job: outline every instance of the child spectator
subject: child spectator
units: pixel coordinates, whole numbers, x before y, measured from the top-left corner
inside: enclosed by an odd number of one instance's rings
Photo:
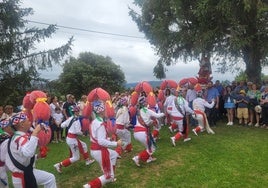
[[[63,120],[64,117],[60,108],[61,107],[56,107],[55,109],[55,113],[53,114],[52,115],[53,120],[52,129],[54,136],[54,140],[52,142],[58,143],[59,142],[63,142],[61,133],[62,131],[61,124]]]
[[[246,95],[246,94],[245,90],[240,90],[239,95],[238,94],[236,102],[238,106],[237,107],[237,117],[239,120],[239,125],[242,125],[243,121],[244,118],[244,125],[246,126],[248,122],[248,107],[249,99]]]

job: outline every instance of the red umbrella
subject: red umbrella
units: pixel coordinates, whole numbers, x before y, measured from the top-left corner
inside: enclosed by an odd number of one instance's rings
[[[36,103],[36,99],[39,98],[43,98],[47,99],[47,96],[46,95],[43,91],[37,90],[33,91],[30,93],[30,99],[31,103],[35,104]]]
[[[51,113],[50,111],[50,107],[46,102],[41,100],[40,102],[38,98],[36,103],[33,108],[33,117],[34,121],[48,121],[50,117]]]
[[[160,86],[160,89],[163,90],[167,88],[172,88],[176,89],[177,88],[177,84],[176,81],[172,80],[166,80],[162,81],[162,82]]]
[[[113,124],[112,120],[108,119],[106,123],[105,124],[106,129],[109,136],[113,136],[111,135],[115,134],[116,130],[116,126],[117,125]]]
[[[104,100],[102,101],[110,100],[111,98],[108,92],[105,90],[101,88],[96,88],[91,91],[89,93],[87,97],[87,99],[89,102],[93,102],[95,100]]]
[[[178,84],[180,86],[182,86],[188,83],[189,81],[189,79],[188,78],[184,78],[180,80]]]
[[[130,102],[130,104],[134,106],[135,105],[136,105],[139,97],[139,93],[135,91],[133,93],[132,91]]]
[[[84,132],[89,131],[89,128],[90,122],[89,118],[83,118],[82,121],[82,131]]]
[[[89,102],[87,101],[82,112],[82,115],[85,117],[89,117],[91,115],[92,111],[92,106],[91,102]]]
[[[30,93],[28,93],[24,96],[23,101],[23,107],[27,109],[32,109],[35,103],[32,103],[30,99]]]
[[[198,83],[198,79],[194,77],[189,77],[191,78],[188,78],[189,83],[193,85],[196,85]]]
[[[38,145],[41,146],[45,146],[50,142],[51,136],[51,131],[50,127],[47,126],[45,131],[44,129],[43,131],[43,129],[38,133],[37,137],[39,138],[38,141]]]
[[[158,97],[157,95],[158,100],[163,101],[165,97],[164,94],[163,90],[158,90]]]
[[[107,118],[111,118],[115,117],[115,113],[114,108],[112,104],[111,100],[107,100],[105,103],[106,116]]]
[[[134,117],[135,116],[137,111],[136,106],[132,106],[132,104],[129,108],[130,117]]]
[[[160,110],[163,111],[163,103],[159,101],[158,103],[157,103]]]
[[[147,97],[147,99],[149,107],[152,107],[150,108],[155,107],[156,103],[156,98],[153,92],[150,92]]]
[[[147,95],[148,94],[153,91],[153,89],[151,85],[149,85],[151,84],[145,81],[138,83],[135,88],[135,91],[140,93],[140,92],[144,91]]]
[[[200,84],[196,84],[194,88],[196,92],[202,91],[202,88]]]
[[[33,115],[31,111],[31,109],[25,109],[24,111],[26,114],[30,122],[33,123]]]

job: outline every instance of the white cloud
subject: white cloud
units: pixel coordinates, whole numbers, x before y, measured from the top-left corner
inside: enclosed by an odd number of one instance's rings
[[[65,26],[109,33],[113,33],[140,37],[144,37],[144,34],[139,32],[136,25],[128,14],[129,11],[128,6],[132,6],[133,0],[81,0],[77,1],[71,0],[25,0],[22,6],[33,8],[35,14],[28,18],[29,20]],[[111,57],[114,63],[120,66],[125,75],[127,82],[136,82],[146,80],[157,80],[153,75],[153,67],[156,65],[158,58],[149,42],[145,39],[132,38],[106,35],[90,32],[86,32],[60,28],[55,35],[44,43],[38,44],[38,48],[45,49],[57,47],[67,42],[68,38],[74,36],[74,42],[71,55],[76,57],[81,52],[89,51],[96,54]],[[180,62],[175,65],[167,67],[168,71],[166,74],[168,79],[173,79],[177,81],[184,77],[197,76],[199,65],[195,62],[191,62],[187,64]],[[56,80],[62,71],[61,67],[55,66],[53,70],[43,71],[41,73],[42,77]],[[219,79],[219,80],[234,79],[230,73],[224,75],[213,73],[214,80]],[[38,27],[45,27],[44,25],[29,23]]]

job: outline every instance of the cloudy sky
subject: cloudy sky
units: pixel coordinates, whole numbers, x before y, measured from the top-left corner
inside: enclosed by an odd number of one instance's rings
[[[71,56],[77,57],[80,52],[91,52],[99,55],[111,57],[114,63],[120,66],[125,75],[126,81],[129,82],[150,81],[157,80],[153,75],[153,68],[156,64],[158,57],[153,48],[145,38],[143,33],[140,33],[136,25],[128,14],[129,10],[128,7],[136,8],[132,5],[133,0],[81,0],[77,1],[71,0],[23,0],[22,7],[30,7],[34,9],[34,14],[26,19],[31,21],[58,25],[92,31],[90,32],[68,29],[60,27],[51,39],[46,40],[45,43],[39,44],[37,48],[46,49],[50,49],[66,43],[69,38],[73,35],[75,40],[73,44]],[[178,60],[176,65],[167,67],[167,79],[172,79],[178,81],[183,78],[187,77],[196,76],[199,69],[198,62],[190,62],[186,64]],[[56,66],[51,70],[40,73],[42,77],[52,80],[57,79],[62,71],[61,67]],[[215,67],[211,67],[214,68],[213,74],[214,82],[216,79],[223,80],[233,80],[234,77],[230,72],[223,75],[215,72]],[[46,26],[46,25],[29,22],[29,25],[41,28]],[[123,36],[110,35],[101,33],[109,33],[123,35]]]

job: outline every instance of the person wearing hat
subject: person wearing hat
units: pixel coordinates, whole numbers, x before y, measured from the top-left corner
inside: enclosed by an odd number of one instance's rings
[[[99,164],[103,173],[104,174],[90,181],[86,184],[83,185],[84,188],[99,188],[110,182],[112,182],[116,181],[115,176],[115,169],[116,161],[118,157],[118,153],[114,150],[109,148],[121,147],[122,146],[122,142],[121,140],[115,141],[111,141],[108,137],[107,131],[106,129],[104,120],[105,116],[105,106],[103,101],[97,100],[93,102],[93,107],[94,119],[92,122],[90,128],[89,126],[90,138],[91,145],[90,147],[91,155]]]
[[[246,95],[246,94],[245,90],[240,90],[239,95],[238,95],[236,100],[237,106],[237,117],[239,121],[239,125],[242,125],[244,119],[244,125],[246,126],[248,122],[248,118],[249,116],[248,111],[248,107],[249,99]]]
[[[7,168],[5,164],[5,158],[7,150],[8,139],[13,135],[13,132],[9,125],[10,125],[9,120],[7,119],[2,119],[0,122],[0,188],[3,188],[8,187],[8,183]]]
[[[134,136],[135,140],[139,141],[145,148],[145,149],[135,156],[132,159],[138,167],[140,165],[139,161],[141,160],[144,162],[149,163],[156,160],[157,159],[152,156],[155,149],[155,144],[154,140],[150,131],[150,129],[153,123],[153,119],[151,118],[160,118],[165,116],[165,114],[163,113],[157,113],[147,108],[147,101],[146,97],[142,96],[138,99],[139,106],[138,109],[137,122],[136,126],[134,128]]]
[[[118,110],[116,114],[116,136],[120,139],[122,140],[122,147],[117,147],[116,150],[118,152],[119,156],[121,156],[123,151],[128,152],[132,151],[131,136],[131,134],[129,130],[128,129],[130,122],[130,118],[127,106],[128,106],[128,101],[126,97],[123,97],[119,99],[118,108]]]
[[[89,154],[86,143],[82,141],[78,138],[79,135],[83,135],[82,129],[81,126],[82,126],[81,121],[82,118],[79,116],[80,110],[79,106],[74,106],[72,110],[74,114],[74,115],[63,122],[62,121],[61,127],[63,128],[67,128],[68,132],[67,135],[66,142],[68,145],[71,153],[70,157],[58,163],[54,164],[54,166],[59,173],[62,173],[62,167],[67,167],[80,159],[80,152],[86,162],[85,163],[87,166],[93,163],[95,161],[90,159]]]
[[[191,130],[197,137],[199,132],[203,132],[205,129],[210,134],[215,134],[213,130],[210,127],[205,111],[206,108],[213,108],[215,104],[215,99],[212,99],[210,103],[203,99],[203,93],[202,89],[200,85],[196,85],[195,88],[195,89],[197,93],[197,97],[193,102],[193,107],[195,114],[196,115],[192,117],[197,120],[198,124],[198,126]]]
[[[43,188],[57,188],[56,183],[55,176],[51,173],[41,170],[32,167],[36,158],[35,152],[38,145],[38,139],[37,135],[41,130],[43,125],[37,123],[30,136],[28,133],[31,127],[32,123],[24,112],[20,112],[10,117],[10,123],[12,127],[15,131],[14,134],[7,144],[6,161],[5,160],[6,165],[12,174],[12,182],[14,188],[29,188],[27,187],[36,188],[40,185],[45,187]]]

